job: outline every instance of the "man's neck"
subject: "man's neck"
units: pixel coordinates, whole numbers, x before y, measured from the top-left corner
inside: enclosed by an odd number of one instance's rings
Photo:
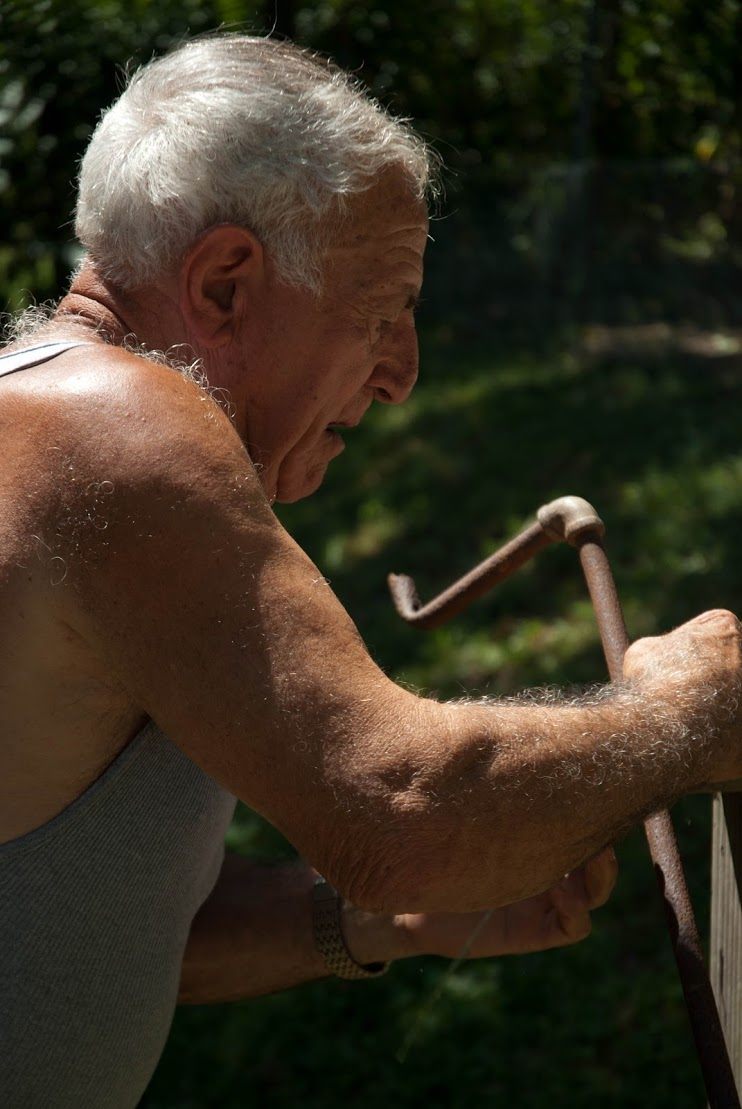
[[[69,291],[57,307],[54,319],[61,323],[68,322],[95,332],[104,342],[114,345],[122,345],[126,341],[145,346],[151,349],[165,349],[171,344],[154,324],[161,319],[166,319],[169,313],[165,310],[158,313],[152,313],[152,302],[156,299],[156,294],[144,298],[130,294],[112,285],[98,275],[91,263],[86,263],[74,278]]]
[[[68,322],[91,329],[104,341],[112,345],[121,345],[126,337],[133,334],[133,330],[117,312],[91,297],[71,290],[58,305],[54,319],[61,323]]]
[[[198,362],[202,373],[213,388],[226,391],[231,398],[236,426],[243,432],[246,426],[245,400],[234,377],[230,378],[228,360],[213,358],[211,350],[200,350],[192,340],[178,306],[175,283],[163,282],[131,291],[123,290],[102,278],[91,263],[86,263],[75,276],[68,293],[59,303],[54,316],[54,325],[68,326],[84,337],[95,338],[110,345],[125,346],[139,353],[156,352],[176,355],[173,361],[181,364]]]

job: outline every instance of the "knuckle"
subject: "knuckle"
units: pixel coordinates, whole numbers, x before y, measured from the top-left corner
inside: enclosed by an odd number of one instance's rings
[[[579,941],[586,939],[591,934],[592,928],[592,922],[590,914],[586,913],[578,919],[574,931],[575,939]]]
[[[637,640],[630,645],[624,657],[624,675],[629,676],[638,674],[647,667],[657,644],[657,639],[653,637],[648,637]]]
[[[726,620],[736,624],[738,623],[737,618],[731,610],[724,608],[717,608],[710,611],[716,618]]]
[[[728,609],[718,608],[704,613],[695,620],[698,622],[709,623],[713,623],[719,631],[730,632],[739,635],[742,630],[742,626],[734,613]]]

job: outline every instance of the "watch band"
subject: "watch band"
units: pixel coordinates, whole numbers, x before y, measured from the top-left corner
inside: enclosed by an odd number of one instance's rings
[[[313,889],[313,929],[315,945],[328,968],[335,976],[345,979],[358,979],[379,977],[388,971],[389,962],[379,962],[363,965],[356,962],[351,956],[346,944],[342,929],[342,899],[335,889],[322,877],[317,877]]]

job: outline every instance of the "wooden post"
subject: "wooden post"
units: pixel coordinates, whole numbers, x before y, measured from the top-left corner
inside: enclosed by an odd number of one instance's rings
[[[739,792],[714,793],[713,804],[711,927],[710,954],[710,974],[731,1063],[738,1089],[742,1089],[742,796]]]

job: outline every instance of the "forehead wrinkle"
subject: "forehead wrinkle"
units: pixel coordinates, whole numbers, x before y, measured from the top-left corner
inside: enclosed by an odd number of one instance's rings
[[[404,299],[405,303],[411,300],[417,300],[420,292],[420,283],[405,280],[398,283],[393,281],[380,283],[376,288],[369,288],[368,295],[369,302],[373,304],[388,303],[392,301],[398,302]]]
[[[376,260],[383,265],[385,275],[389,274],[391,270],[397,270],[401,268],[413,269],[417,272],[422,270],[424,251],[408,243],[401,243],[397,241],[384,247],[379,251]]]
[[[428,238],[429,222],[426,216],[406,222],[395,223],[393,215],[386,213],[382,217],[375,215],[365,219],[360,218],[343,226],[331,247],[343,251],[352,250],[369,243],[377,243],[400,237],[416,236],[426,243]]]
[[[383,247],[383,257],[386,259],[399,255],[402,261],[409,259],[420,262],[422,258],[422,252],[417,245],[414,245],[409,242],[401,242],[398,240]]]
[[[422,258],[428,237],[418,230],[418,234],[415,241],[411,238],[403,238],[398,234],[382,236],[371,234],[360,239],[340,245],[332,245],[326,256],[333,256],[339,261],[353,261],[356,256],[362,255],[369,257],[369,247],[375,248],[376,258],[386,260],[393,254],[399,252],[413,257],[417,260]]]
[[[343,261],[348,262],[347,276],[352,280],[357,290],[371,296],[376,290],[392,289],[394,291],[401,287],[408,287],[417,295],[422,284],[423,270],[423,252],[408,245],[396,243],[385,250],[380,250],[374,259],[366,257],[359,265],[352,264],[359,260],[348,254]]]
[[[418,221],[408,225],[389,228],[386,232],[376,237],[379,238],[385,238],[394,237],[398,235],[405,235],[409,233],[418,234],[427,238],[427,223],[424,225]]]

